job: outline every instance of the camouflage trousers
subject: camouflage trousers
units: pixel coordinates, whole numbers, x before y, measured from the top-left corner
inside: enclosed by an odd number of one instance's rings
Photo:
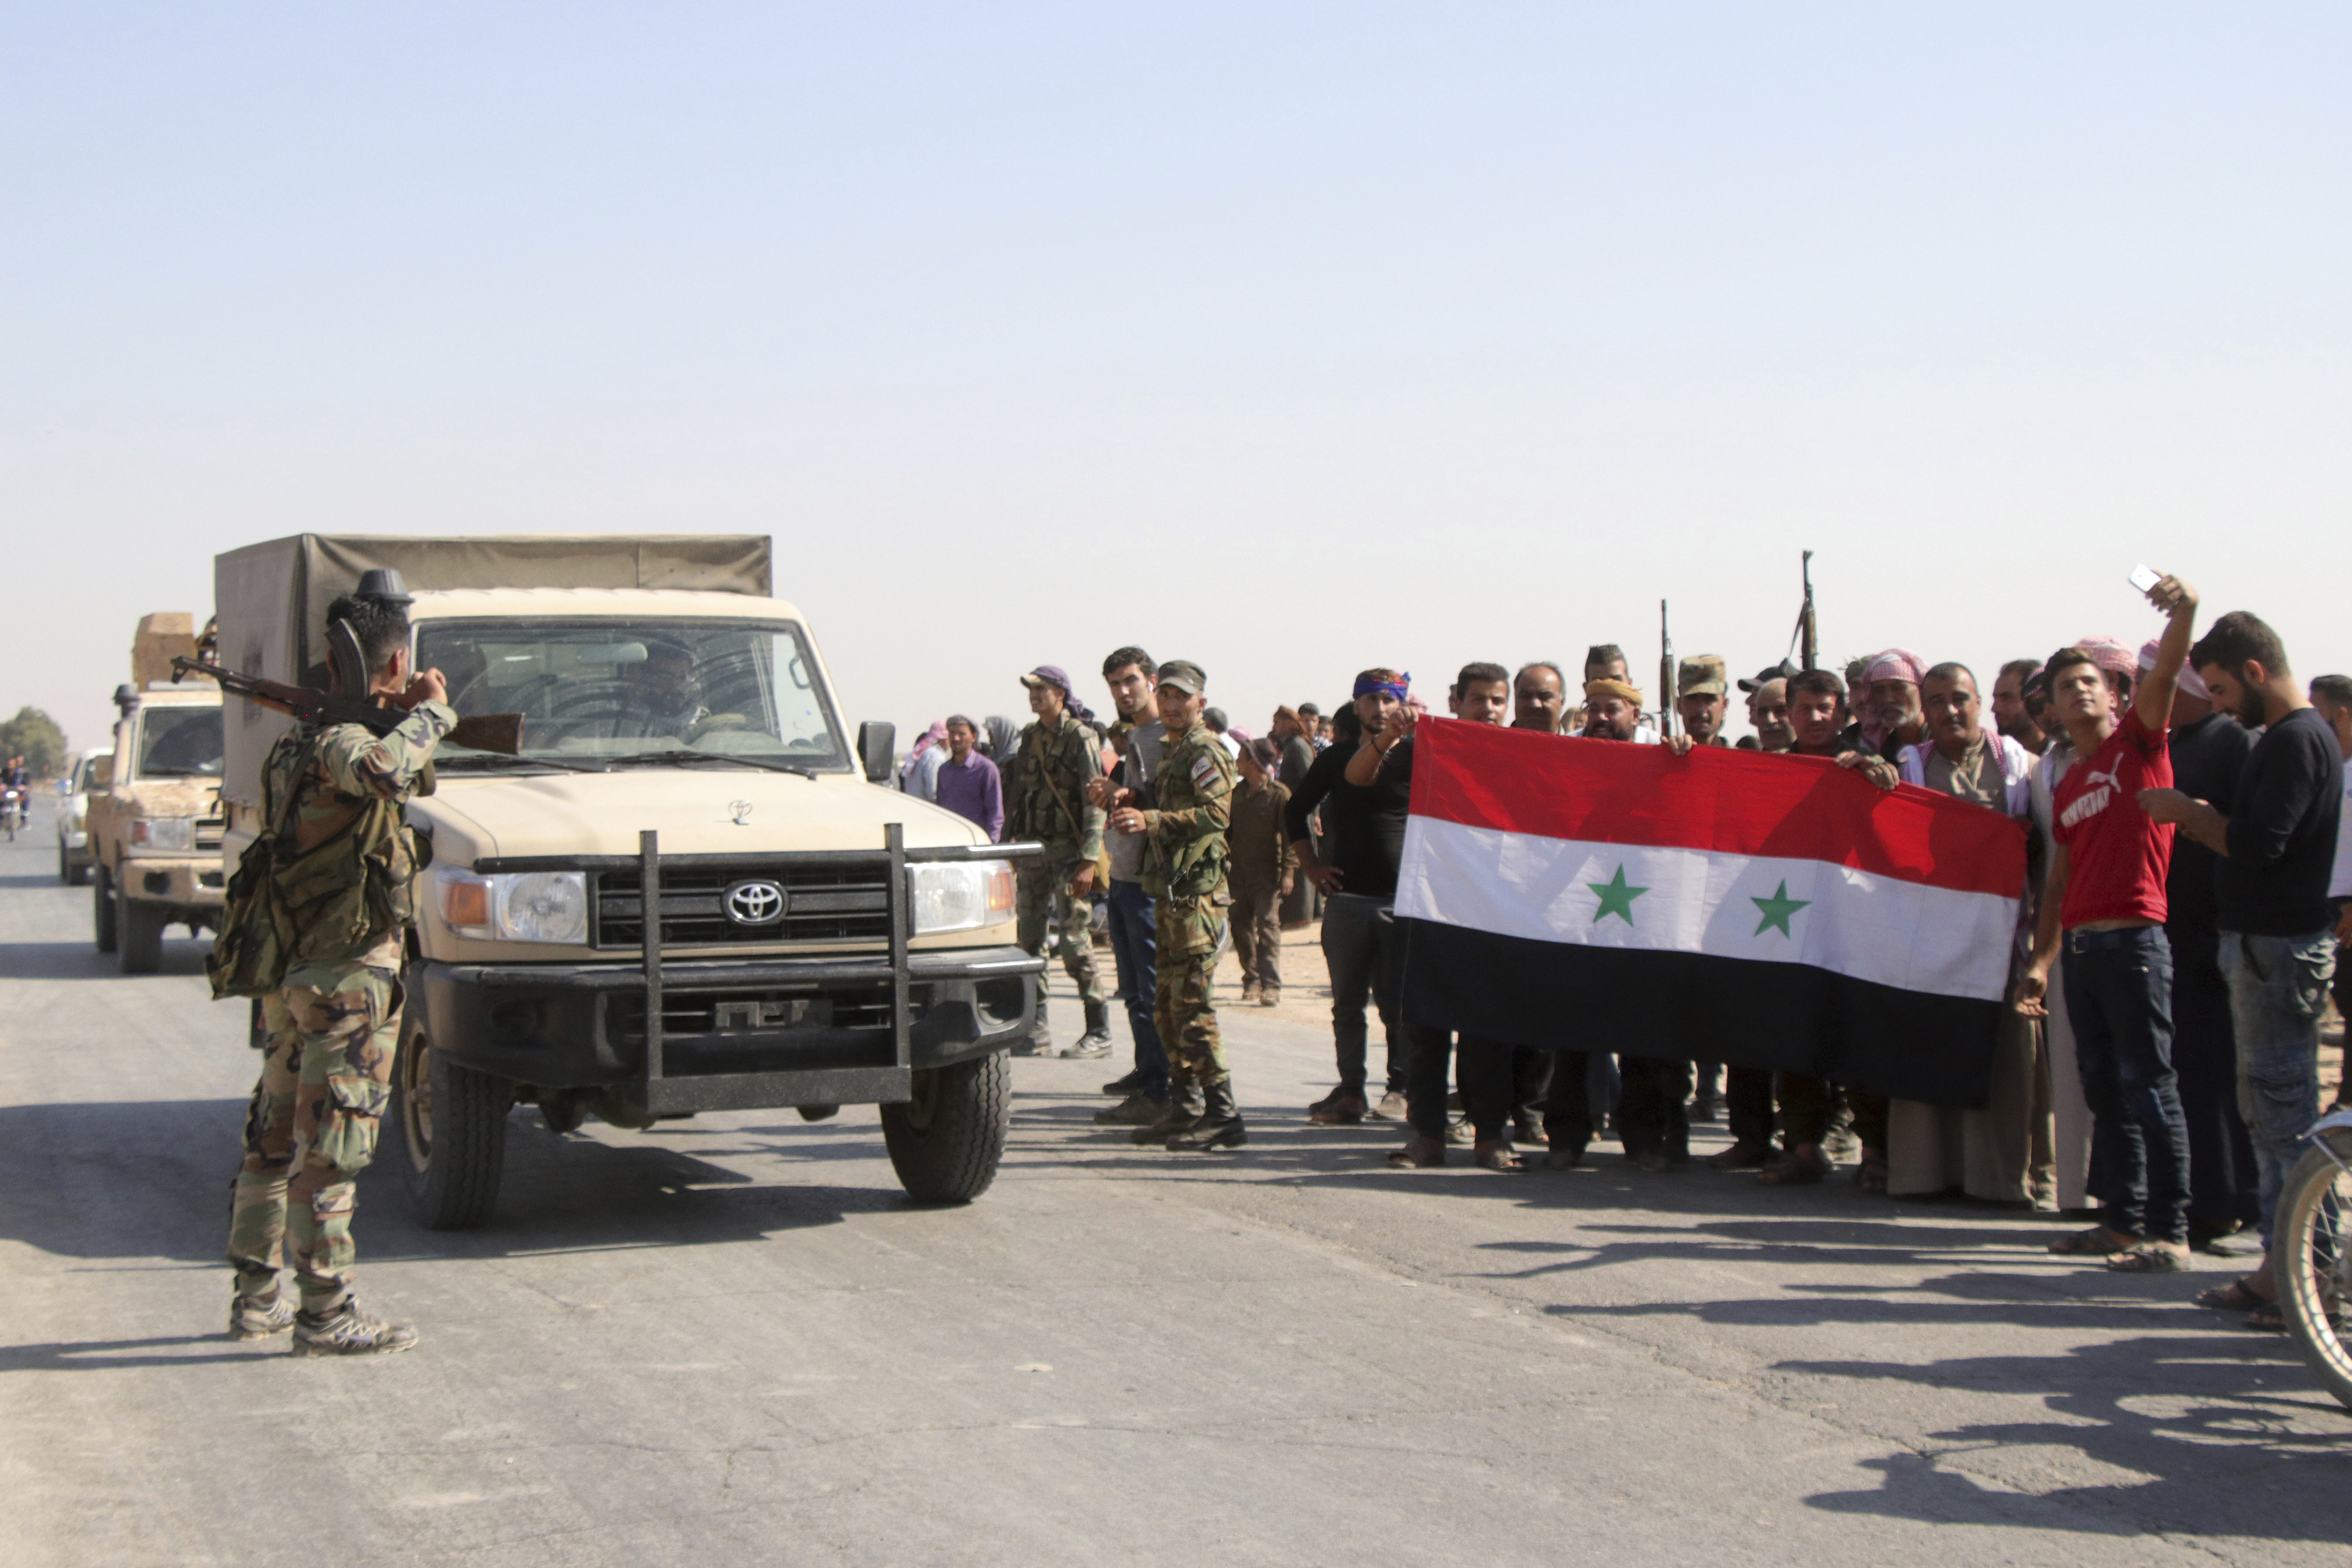
[[[1091,1007],[1100,1007],[1106,1002],[1091,942],[1091,906],[1074,898],[1069,883],[1082,862],[1071,858],[1064,860],[1025,860],[1018,863],[1016,888],[1017,942],[1026,952],[1043,956],[1048,912],[1057,929],[1055,952],[1077,988],[1081,999]]]
[[[274,1292],[280,1263],[293,1268],[306,1310],[335,1310],[350,1295],[355,1255],[352,1228],[357,1173],[371,1162],[389,1094],[404,992],[394,971],[363,965],[306,965],[289,970],[284,989],[263,999],[267,1042],[245,1129],[246,1155],[236,1179],[227,1259],[237,1268],[240,1291],[263,1298]]]
[[[1171,1074],[1207,1085],[1228,1071],[1213,1005],[1213,974],[1225,928],[1224,910],[1210,899],[1164,895],[1156,900],[1157,985],[1153,1022],[1169,1057]]]

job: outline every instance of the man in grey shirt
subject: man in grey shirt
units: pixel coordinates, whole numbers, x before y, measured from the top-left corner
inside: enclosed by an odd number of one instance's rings
[[[1156,915],[1153,899],[1139,880],[1148,843],[1144,835],[1110,833],[1106,842],[1111,873],[1106,901],[1120,997],[1125,1000],[1134,1044],[1134,1068],[1104,1087],[1104,1093],[1122,1096],[1118,1103],[1097,1113],[1097,1122],[1149,1125],[1166,1112],[1169,1092],[1168,1060],[1152,1017],[1156,993]],[[1108,656],[1102,668],[1117,718],[1108,732],[1120,757],[1114,773],[1096,783],[1105,802],[1118,789],[1134,790],[1139,805],[1150,802],[1152,783],[1165,747],[1165,733],[1155,709],[1156,664],[1146,651],[1129,645]]]

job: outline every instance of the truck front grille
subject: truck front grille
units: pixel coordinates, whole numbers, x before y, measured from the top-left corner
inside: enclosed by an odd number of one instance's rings
[[[800,1030],[848,1029],[887,1030],[890,1026],[890,992],[884,987],[866,987],[819,994],[805,993],[682,993],[665,991],[662,1016],[665,1037],[757,1036]],[[619,1041],[641,1045],[645,1037],[646,1006],[643,994],[619,993],[609,1000],[608,1026]],[[910,1008],[910,1022],[920,1016],[920,1006]]]
[[[877,857],[874,861],[807,867],[782,859],[772,865],[719,869],[667,862],[661,867],[658,901],[661,942],[665,948],[816,943],[888,940],[887,862]],[[641,872],[616,868],[596,873],[594,943],[602,948],[635,948],[644,944],[646,917]],[[759,923],[745,923],[729,915],[729,891],[745,883],[771,883],[782,898],[780,916]]]

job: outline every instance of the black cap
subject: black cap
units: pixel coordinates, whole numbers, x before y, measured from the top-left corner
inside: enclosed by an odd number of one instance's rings
[[[409,593],[400,571],[390,568],[374,568],[363,572],[354,591],[354,596],[388,604],[404,605],[414,603],[414,595]]]
[[[1754,693],[1766,684],[1777,679],[1786,679],[1801,672],[1793,661],[1785,658],[1777,665],[1761,669],[1753,679],[1742,678],[1736,683],[1744,692]]]

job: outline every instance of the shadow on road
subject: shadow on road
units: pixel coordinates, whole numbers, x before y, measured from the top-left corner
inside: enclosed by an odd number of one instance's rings
[[[281,1338],[234,1349],[223,1334],[137,1340],[100,1341],[0,1346],[0,1373],[28,1371],[113,1371],[248,1361],[261,1355],[282,1354],[285,1341]],[[213,1346],[206,1353],[122,1353],[144,1351],[157,1352],[172,1346]]]
[[[361,1260],[501,1257],[511,1253],[685,1246],[751,1239],[841,1221],[846,1215],[909,1209],[898,1187],[818,1181],[765,1184],[656,1142],[625,1144],[545,1132],[531,1111],[519,1110],[509,1122],[507,1167],[496,1214],[481,1230],[434,1233],[415,1223],[392,1146],[362,1175],[358,1230]],[[15,1197],[0,1207],[0,1237],[63,1258],[180,1264],[217,1262],[225,1239],[230,1184],[241,1155],[242,1100],[53,1103],[0,1107],[0,1181]],[[874,1156],[880,1135],[871,1128],[794,1128],[787,1140],[740,1128],[709,1128],[712,1156],[753,1153],[786,1161],[788,1173]],[[665,1131],[673,1139],[701,1131]]]
[[[2352,1535],[2352,1453],[2341,1408],[2310,1384],[2279,1337],[2208,1333],[2103,1340],[2051,1354],[1961,1358],[1916,1365],[1865,1362],[1792,1362],[1780,1366],[1794,1374],[1895,1381],[1929,1388],[1976,1392],[1990,1385],[2041,1394],[2051,1419],[1967,1425],[1930,1436],[1960,1450],[2063,1447],[2136,1478],[2038,1497],[1990,1488],[1929,1458],[1906,1452],[1872,1463],[1885,1478],[1878,1489],[1816,1494],[1809,1505],[1829,1511],[1945,1522],[2032,1526],[2107,1534],[2183,1533],[2297,1542],[2340,1542]],[[2277,1394],[2247,1390],[2252,1369],[2263,1368]]]

